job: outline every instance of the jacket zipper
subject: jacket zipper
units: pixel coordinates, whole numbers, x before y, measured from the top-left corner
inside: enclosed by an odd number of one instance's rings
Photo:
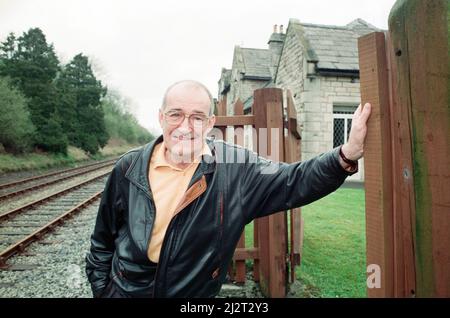
[[[220,240],[221,240],[222,240],[223,230],[223,212],[224,208],[223,203],[223,192],[221,192],[220,195]],[[221,241],[219,242],[221,243],[223,241]]]
[[[175,215],[170,222],[164,237],[163,242],[161,248],[160,258],[157,264],[157,265],[154,278],[153,297],[154,299],[155,297],[156,290],[158,279],[157,281],[161,259],[163,259],[165,248],[166,243],[167,245],[167,241],[168,237],[172,235],[172,228],[174,223],[177,218],[178,215]]]
[[[166,250],[165,245],[167,244],[166,241],[170,235],[171,237],[173,224],[182,210],[179,211],[176,211],[176,214],[175,214],[170,222],[163,239],[163,242],[161,246],[160,258],[157,264],[154,280],[153,294],[153,298],[155,298],[155,294],[158,280],[157,281],[161,260],[165,255],[164,251]],[[202,194],[203,194],[206,189],[206,187],[194,197],[192,199],[189,203],[190,204]],[[186,192],[188,192],[192,187],[196,185],[198,181],[202,180],[203,177],[204,179],[204,175],[198,180],[196,180]],[[148,243],[147,245],[149,245],[150,241],[150,239]],[[185,206],[183,209],[184,210]]]
[[[219,269],[222,263],[222,251],[223,233],[223,213],[224,207],[223,196],[223,192],[220,192],[220,222],[219,227],[220,225],[219,234],[219,252],[218,250],[219,256]]]

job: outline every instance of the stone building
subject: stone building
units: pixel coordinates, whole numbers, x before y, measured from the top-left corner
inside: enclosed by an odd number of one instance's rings
[[[230,70],[223,68],[219,84],[219,100],[227,100],[227,113],[232,115],[232,105],[239,99],[243,102],[248,101],[253,95],[254,90],[265,86],[271,83],[276,73],[278,67],[278,63],[284,42],[285,35],[280,25],[280,33],[275,25],[274,31],[269,40],[269,49],[244,48],[239,46],[235,46],[233,56],[232,69]]]
[[[351,125],[351,115],[360,103],[359,72],[357,40],[359,36],[380,30],[359,18],[344,26],[319,25],[302,23],[295,19],[290,19],[286,34],[275,29],[269,40],[269,49],[264,50],[235,47],[232,70],[223,70],[219,85],[219,100],[226,99],[228,112],[232,115],[231,106],[239,97],[244,103],[245,112],[251,111],[253,90],[262,87],[276,87],[290,89],[293,95],[299,127],[301,134],[302,160],[306,160],[345,142]],[[363,163],[360,162],[360,172],[351,177],[355,180],[363,180]]]

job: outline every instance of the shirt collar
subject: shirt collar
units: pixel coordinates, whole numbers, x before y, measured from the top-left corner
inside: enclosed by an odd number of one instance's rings
[[[179,168],[172,165],[166,160],[165,155],[166,147],[164,141],[161,142],[161,143],[155,146],[155,150],[152,157],[151,161],[154,168],[163,167],[169,167],[175,170],[180,170],[178,171],[185,170],[180,168]],[[200,161],[201,156],[206,155],[212,156],[210,155],[212,155],[211,151],[209,147],[205,142],[204,144],[201,153],[195,158],[192,164],[197,163],[201,162]]]

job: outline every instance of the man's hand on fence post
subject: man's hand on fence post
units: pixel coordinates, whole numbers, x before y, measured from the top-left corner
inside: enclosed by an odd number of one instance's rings
[[[364,152],[364,144],[367,131],[367,121],[371,113],[371,103],[365,103],[364,107],[360,104],[356,110],[353,115],[352,121],[351,128],[348,141],[342,147],[342,151],[346,158],[356,161],[362,157]]]

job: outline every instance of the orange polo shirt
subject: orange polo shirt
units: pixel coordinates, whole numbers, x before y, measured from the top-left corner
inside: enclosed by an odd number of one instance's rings
[[[200,156],[206,154],[211,154],[209,147],[205,143],[201,155],[196,158],[190,165],[183,169],[174,166],[167,162],[164,155],[166,149],[164,141],[156,145],[150,161],[149,174],[149,181],[156,208],[156,215],[149,246],[147,253],[149,259],[153,262],[158,263],[162,244],[167,228],[180,201],[188,188],[189,183],[200,162]]]

